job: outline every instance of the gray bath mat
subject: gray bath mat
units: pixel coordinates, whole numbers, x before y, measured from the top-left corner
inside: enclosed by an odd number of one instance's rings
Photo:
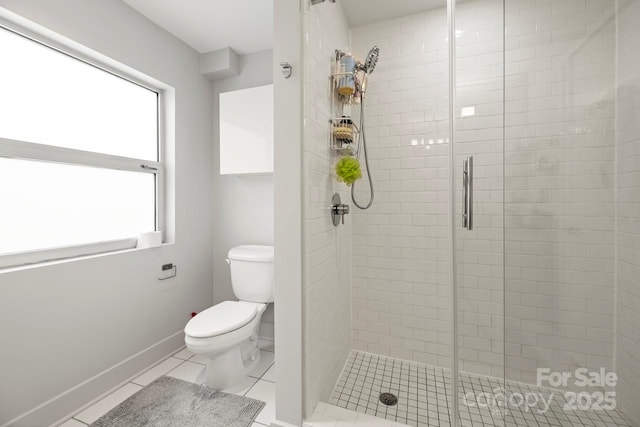
[[[164,376],[156,380],[126,400],[93,423],[90,427],[246,427],[250,426],[265,404],[261,401],[237,395],[230,394],[214,390],[207,387]]]

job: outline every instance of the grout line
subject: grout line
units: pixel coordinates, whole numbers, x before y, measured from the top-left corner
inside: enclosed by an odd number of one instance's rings
[[[272,368],[275,363],[275,361],[274,359],[259,377],[257,377],[253,375],[247,374],[248,377],[259,379],[263,379],[261,378]],[[266,380],[264,381],[272,382],[274,381],[271,381]]]
[[[260,380],[266,373],[266,371],[264,371],[264,373],[259,376],[252,375],[248,374],[245,376],[252,378]],[[269,370],[273,364],[266,369]],[[272,381],[264,380],[270,382]]]
[[[260,380],[253,377],[249,377],[255,380],[253,383],[253,384],[241,395],[246,397],[249,392],[251,391]]]
[[[270,382],[275,384],[275,381],[273,381],[267,380],[263,378],[267,373],[270,369],[272,369],[275,364],[275,361],[273,361],[260,377],[259,379],[265,381]]]
[[[203,366],[207,366],[206,364],[194,361],[193,361],[190,359],[186,360],[182,362],[188,362],[196,364]]]

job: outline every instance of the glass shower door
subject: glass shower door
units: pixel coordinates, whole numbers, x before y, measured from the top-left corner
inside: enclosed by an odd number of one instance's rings
[[[453,53],[454,71],[454,121],[452,154],[455,213],[453,220],[455,249],[454,284],[456,317],[455,328],[457,344],[454,356],[456,361],[458,425],[481,425],[504,426],[505,383],[504,310],[503,180],[504,141],[503,136],[504,77],[503,60],[503,0],[479,0],[471,2],[453,2],[455,49]]]
[[[520,425],[533,418],[556,426],[566,416],[579,425],[618,425],[617,418],[609,413],[615,400],[613,384],[602,381],[586,386],[580,378],[588,375],[603,381],[615,367],[616,266],[616,237],[617,207],[616,120],[624,108],[617,103],[616,82],[624,61],[617,57],[617,8],[626,3],[603,0],[585,0],[578,2],[551,2],[547,6],[533,0],[505,3],[506,28],[505,39],[505,211],[506,363],[506,377],[514,404],[507,421]]]
[[[534,0],[511,2],[482,0],[455,3],[455,74],[453,151],[455,212],[454,235],[455,249],[454,284],[456,319],[455,374],[458,387],[457,409],[460,425],[561,425],[569,420],[575,425],[630,425],[620,411],[633,412],[638,383],[629,367],[635,363],[628,349],[637,347],[637,307],[629,302],[637,298],[637,281],[628,273],[640,265],[634,244],[638,207],[637,116],[635,102],[638,70],[636,53],[638,8],[631,2],[599,0],[541,2]]]

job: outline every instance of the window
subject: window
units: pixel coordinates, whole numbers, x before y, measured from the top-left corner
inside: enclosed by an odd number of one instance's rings
[[[9,266],[134,247],[139,233],[160,230],[163,168],[160,156],[159,131],[159,92],[6,28],[0,27],[0,215],[0,267]]]

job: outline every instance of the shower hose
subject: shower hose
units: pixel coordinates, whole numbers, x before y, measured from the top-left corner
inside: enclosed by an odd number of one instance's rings
[[[368,156],[366,144],[365,128],[364,109],[365,96],[362,92],[360,107],[360,138],[358,138],[357,153],[357,157],[359,160],[361,151],[360,149],[361,143],[364,154],[364,158],[366,170],[370,191],[370,200],[364,205],[360,205],[355,198],[355,181],[351,187],[351,197],[355,206],[362,210],[367,209],[372,205],[374,198],[374,190],[368,160]]]

